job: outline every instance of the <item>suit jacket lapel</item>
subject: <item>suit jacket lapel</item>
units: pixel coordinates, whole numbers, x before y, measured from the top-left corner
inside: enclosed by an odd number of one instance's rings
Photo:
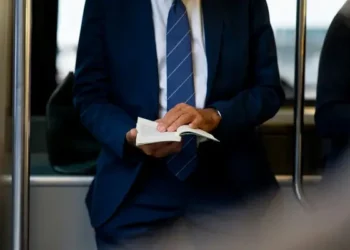
[[[202,0],[202,8],[204,23],[205,37],[206,51],[208,66],[207,96],[207,100],[210,93],[216,72],[220,51],[223,27],[223,14],[221,2],[220,0]]]
[[[129,30],[126,34],[130,42],[130,54],[135,62],[134,69],[135,67],[135,74],[140,74],[140,70],[142,73],[142,81],[139,82],[137,89],[133,89],[130,91],[136,91],[140,92],[140,100],[142,100],[143,106],[140,110],[140,116],[149,119],[158,119],[159,103],[159,86],[158,65],[153,18],[152,13],[152,6],[150,0],[128,0],[126,1],[110,1],[116,3],[123,5],[118,7],[122,9],[121,17],[115,18],[119,21],[125,22],[125,29]],[[123,39],[121,36],[117,39]]]
[[[139,5],[138,9],[137,18],[141,19],[139,32],[142,33],[142,39],[139,41],[142,48],[143,54],[140,54],[140,59],[145,61],[141,64],[149,68],[149,74],[144,84],[148,85],[147,86],[147,91],[142,94],[149,100],[147,104],[148,106],[146,109],[147,117],[150,119],[154,119],[158,118],[159,104],[159,83],[158,68],[157,49],[156,51],[155,33],[153,20],[152,9],[151,1],[147,0],[142,0],[134,5]]]

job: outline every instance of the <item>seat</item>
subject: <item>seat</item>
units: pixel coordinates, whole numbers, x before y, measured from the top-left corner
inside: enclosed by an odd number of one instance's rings
[[[78,114],[73,105],[72,89],[74,81],[74,76],[73,72],[70,72],[62,84],[57,87],[51,96],[46,106],[47,128],[47,144],[49,161],[54,170],[55,171],[61,174],[76,175],[92,175],[95,173],[96,161],[101,148],[99,144],[81,123]]]

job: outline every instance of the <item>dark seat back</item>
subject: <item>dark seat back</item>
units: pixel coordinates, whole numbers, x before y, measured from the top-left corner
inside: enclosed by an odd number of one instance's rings
[[[74,74],[70,72],[62,84],[58,86],[51,96],[47,104],[46,110],[47,122],[47,143],[49,160],[54,170],[62,174],[66,174],[79,175],[94,174],[95,170],[95,162],[100,151],[100,145],[81,123],[78,114],[73,105],[73,100],[72,89],[74,81]]]

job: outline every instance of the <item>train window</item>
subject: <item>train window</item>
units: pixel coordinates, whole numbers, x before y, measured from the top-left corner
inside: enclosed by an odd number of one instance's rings
[[[73,71],[75,67],[75,63],[77,46],[80,32],[80,28],[85,0],[76,0],[72,1],[68,0],[59,0],[58,11],[57,43],[57,56],[56,60],[57,74],[57,82],[60,84],[70,71]]]
[[[279,60],[279,64],[283,85],[288,99],[293,99],[295,45],[296,3],[294,0],[266,0],[269,6],[271,22],[275,33]],[[316,86],[318,66],[319,59],[322,46],[328,27],[334,16],[346,0],[335,0],[331,1],[325,0],[308,0],[307,40],[306,71],[306,85],[305,98],[308,100],[314,100],[316,96]],[[75,54],[78,40],[81,18],[85,0],[77,0],[73,1],[65,0],[59,0],[58,34],[58,52],[56,64],[57,66],[57,77],[58,82],[62,82],[67,73],[74,69],[75,61]]]
[[[314,101],[316,97],[316,86],[317,80],[319,59],[324,39],[329,26],[333,18],[345,2],[345,0],[335,0],[331,1],[327,0],[308,0],[307,15],[306,57],[305,88],[305,100]],[[296,1],[292,0],[286,0],[282,1],[278,0],[266,0],[269,6],[271,22],[275,33],[278,55],[280,72],[284,89],[286,93],[287,99],[292,99],[294,95],[293,87],[294,85],[294,71],[296,18]]]

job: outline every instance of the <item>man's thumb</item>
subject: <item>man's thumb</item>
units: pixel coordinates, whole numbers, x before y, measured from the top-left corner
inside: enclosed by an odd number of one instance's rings
[[[126,135],[126,138],[129,143],[135,143],[137,134],[137,130],[135,129],[130,130]]]

